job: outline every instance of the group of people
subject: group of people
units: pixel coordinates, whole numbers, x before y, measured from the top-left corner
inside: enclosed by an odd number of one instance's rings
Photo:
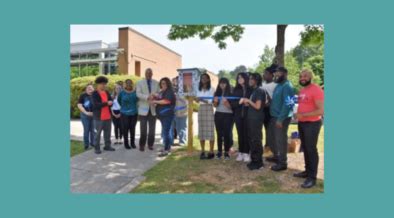
[[[140,121],[141,136],[139,140],[139,151],[145,151],[146,144],[149,150],[153,150],[155,140],[156,120],[158,117],[162,125],[162,136],[164,148],[159,155],[166,156],[170,152],[171,146],[174,142],[173,133],[176,132],[179,138],[180,145],[186,144],[186,131],[187,112],[186,101],[182,96],[178,96],[175,89],[169,78],[163,78],[158,82],[152,79],[153,72],[150,68],[146,70],[144,79],[137,83],[135,87],[131,79],[120,81],[116,84],[112,94],[108,91],[106,87],[108,80],[105,76],[100,76],[95,79],[96,91],[91,83],[85,87],[85,92],[81,94],[78,102],[78,106],[82,123],[84,128],[84,144],[86,150],[90,146],[94,147],[96,155],[101,153],[100,142],[102,131],[104,138],[104,150],[109,151],[115,150],[111,145],[111,130],[113,122],[115,136],[115,140],[114,144],[124,144],[126,149],[136,149],[135,140],[135,132],[137,121]],[[175,104],[184,109],[175,111]]]
[[[287,78],[288,73],[287,69],[273,64],[265,69],[262,74],[245,72],[237,74],[235,87],[231,87],[229,80],[221,77],[215,90],[211,85],[211,80],[209,75],[205,73],[201,74],[198,89],[195,100],[199,105],[198,114],[198,137],[200,141],[201,149],[200,159],[230,159],[230,150],[233,145],[233,127],[235,123],[239,146],[236,161],[245,162],[249,170],[257,170],[263,167],[263,139],[262,130],[265,129],[265,147],[270,149],[273,154],[265,160],[276,163],[270,169],[277,172],[287,170],[287,153],[288,145],[287,134],[289,125],[293,116],[293,106],[287,102],[295,96],[292,84]],[[163,78],[158,82],[152,79],[152,69],[148,68],[145,72],[145,78],[139,81],[134,89],[133,80],[126,80],[124,85],[120,84],[116,85],[112,94],[106,90],[107,78],[101,75],[95,79],[96,91],[91,84],[86,87],[86,91],[80,97],[78,104],[84,129],[84,140],[85,148],[93,146],[97,155],[101,153],[100,144],[101,132],[104,132],[104,150],[109,151],[115,150],[111,145],[111,119],[114,125],[116,144],[121,143],[122,136],[125,149],[137,148],[135,144],[135,128],[138,119],[140,121],[141,135],[139,142],[139,150],[144,152],[146,143],[149,150],[153,150],[155,140],[156,118],[160,120],[162,127],[162,138],[164,146],[158,156],[167,156],[171,151],[171,147],[174,143],[174,134],[178,134],[180,145],[186,144],[187,132],[187,102],[183,95],[178,94],[177,77],[171,81],[168,77]],[[300,72],[299,83],[302,87],[298,96],[298,106],[295,116],[298,121],[298,127],[301,144],[304,153],[305,171],[294,174],[295,177],[306,178],[301,187],[308,188],[315,186],[319,159],[317,148],[318,137],[322,122],[321,118],[324,112],[324,92],[318,85],[312,83],[313,75],[312,71],[305,69]],[[217,154],[214,153],[215,137],[215,130],[217,137]],[[209,152],[205,147],[205,141],[209,141]]]

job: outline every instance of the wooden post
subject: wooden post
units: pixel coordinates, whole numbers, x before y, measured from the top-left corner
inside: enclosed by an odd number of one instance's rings
[[[188,103],[188,153],[191,154],[192,154],[193,150],[193,103],[194,97],[190,96],[187,97]]]

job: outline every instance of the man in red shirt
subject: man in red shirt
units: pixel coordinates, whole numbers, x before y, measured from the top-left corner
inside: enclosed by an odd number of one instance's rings
[[[95,83],[97,87],[96,91],[94,91],[92,95],[93,117],[93,123],[95,130],[95,137],[94,141],[95,151],[96,155],[101,153],[100,144],[101,132],[104,131],[104,139],[105,143],[104,150],[109,151],[115,151],[115,149],[111,147],[111,116],[110,107],[112,104],[112,99],[110,93],[106,89],[106,84],[108,83],[108,79],[104,76],[100,76],[96,78]]]
[[[311,83],[313,76],[312,71],[306,69],[301,71],[299,78],[299,84],[304,87],[300,91],[298,98],[298,112],[297,110],[298,128],[301,142],[301,146],[304,152],[305,167],[305,171],[293,175],[296,177],[307,178],[301,186],[303,188],[312,188],[316,183],[316,179],[318,167],[319,159],[317,148],[318,138],[322,123],[321,118],[324,112],[324,92],[318,85]]]

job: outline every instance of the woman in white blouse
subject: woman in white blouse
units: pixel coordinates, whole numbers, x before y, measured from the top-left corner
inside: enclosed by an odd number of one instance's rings
[[[204,99],[201,97],[213,97],[215,91],[213,87],[211,87],[211,81],[209,75],[203,72],[200,77],[199,88],[197,94],[197,100],[200,104],[198,112],[198,136],[200,140],[201,150],[200,159],[213,159],[214,157],[214,113],[212,99]],[[210,150],[207,156],[205,153],[205,141],[208,140],[210,144]]]

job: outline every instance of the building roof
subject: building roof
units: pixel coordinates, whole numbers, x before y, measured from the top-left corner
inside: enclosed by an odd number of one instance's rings
[[[167,47],[151,38],[141,33],[130,27],[122,27],[120,28],[118,29],[121,30],[127,30],[127,29],[147,39],[156,44],[173,53],[181,57],[183,56],[173,50]]]

